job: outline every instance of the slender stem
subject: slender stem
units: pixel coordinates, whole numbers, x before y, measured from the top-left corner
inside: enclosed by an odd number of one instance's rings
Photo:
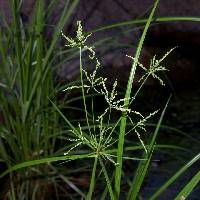
[[[96,155],[94,162],[92,173],[92,176],[90,182],[90,186],[88,194],[86,200],[91,200],[92,199],[92,195],[94,190],[95,182],[95,177],[98,160],[98,158]]]
[[[111,107],[109,105],[109,113],[107,125],[109,126],[111,118]]]
[[[91,104],[92,108],[92,116],[93,124],[93,128],[94,134],[96,129],[95,123],[95,119],[94,110],[94,101],[93,92],[92,95],[92,104],[91,102],[92,106]],[[92,87],[93,89],[93,86]]]
[[[132,99],[129,105],[133,102],[140,91],[141,89],[144,85],[149,76],[150,75],[147,75],[143,82],[140,84],[140,86],[132,98]]]
[[[83,78],[83,72],[82,57],[82,49],[83,48],[79,47],[79,57],[80,67],[80,71],[81,87],[83,100],[85,112],[86,122],[87,120],[87,124],[89,131],[91,137],[90,123],[89,125],[89,122],[88,115],[86,103],[85,92]]]

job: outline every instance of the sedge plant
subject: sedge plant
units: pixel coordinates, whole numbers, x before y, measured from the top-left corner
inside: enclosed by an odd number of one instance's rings
[[[7,33],[0,32],[1,65],[6,66],[1,69],[1,105],[0,109],[3,114],[3,122],[0,128],[0,151],[1,161],[6,164],[7,170],[0,174],[0,178],[10,174],[10,186],[5,199],[38,199],[42,188],[40,182],[32,182],[30,178],[37,174],[41,174],[48,178],[48,172],[55,172],[66,183],[70,185],[82,198],[88,200],[96,198],[94,192],[99,176],[103,177],[105,183],[103,187],[104,191],[101,196],[102,200],[106,199],[108,195],[111,200],[121,199],[121,183],[124,178],[123,165],[124,160],[136,160],[139,164],[133,176],[129,191],[127,191],[126,200],[136,200],[140,195],[141,188],[149,167],[153,152],[156,147],[155,142],[169,99],[161,114],[154,133],[151,135],[148,144],[142,137],[142,133],[147,133],[146,126],[146,121],[159,112],[157,110],[145,115],[131,107],[146,81],[150,77],[157,79],[160,84],[164,83],[158,72],[167,71],[162,62],[171,52],[173,48],[160,58],[154,56],[148,67],[142,65],[139,61],[140,55],[145,37],[153,18],[158,2],[156,0],[150,15],[148,19],[121,23],[101,28],[94,31],[99,31],[119,26],[141,23],[146,23],[144,30],[137,48],[135,56],[127,55],[133,62],[124,98],[119,95],[117,88],[118,84],[117,80],[109,87],[108,80],[98,75],[101,64],[95,52],[95,47],[86,43],[92,33],[84,34],[81,22],[77,22],[77,30],[75,39],[61,33],[66,42],[67,50],[72,49],[78,50],[80,71],[80,84],[73,84],[69,87],[65,87],[64,92],[75,90],[81,90],[85,120],[74,123],[62,112],[61,107],[55,99],[55,90],[52,77],[51,65],[54,58],[54,49],[60,33],[78,1],[67,3],[60,20],[54,31],[52,41],[48,45],[43,35],[45,18],[43,1],[38,0],[36,12],[34,19],[35,26],[31,26],[26,31],[19,16],[18,0],[12,0],[13,24],[11,28],[7,27]],[[50,163],[60,161],[67,162],[75,160],[79,161],[83,159],[92,159],[93,163],[91,170],[90,182],[87,194],[85,194],[62,174]],[[155,199],[177,178],[199,159],[199,155],[197,155],[161,187],[150,199]],[[198,172],[178,195],[176,199],[183,199],[188,196],[199,181],[200,176]],[[56,143],[62,131],[59,120],[61,116],[66,124],[65,146],[58,150],[65,155],[56,154]],[[136,91],[132,93],[132,86],[137,66],[145,72],[138,83],[139,87]],[[95,109],[97,105],[94,99],[95,94],[102,96],[106,107],[102,113],[96,113]],[[125,142],[126,135],[136,134],[139,144],[138,146],[127,146]],[[88,71],[83,60],[86,50],[89,54],[89,58],[94,66],[94,71]],[[138,158],[126,155],[126,150],[139,150],[143,152],[142,157]],[[157,18],[157,22],[175,20],[175,18]],[[113,113],[119,113],[119,118],[113,122]],[[180,20],[200,20],[195,18],[177,18]],[[14,37],[14,49],[8,46]],[[52,1],[48,10],[52,9],[56,1]],[[91,106],[88,105],[87,96],[91,97]],[[38,164],[45,164],[45,168],[40,168]],[[132,127],[127,129],[128,122]],[[15,186],[21,181],[20,187]],[[54,186],[58,185],[54,180]],[[108,165],[112,170],[108,169]]]
[[[131,79],[129,82],[128,87],[129,94],[122,98],[119,97],[117,90],[117,79],[113,84],[110,92],[107,86],[107,79],[102,77],[97,76],[100,65],[100,63],[95,53],[94,47],[86,44],[87,39],[92,34],[84,35],[81,23],[79,20],[77,24],[78,29],[76,33],[76,38],[70,38],[62,33],[62,35],[67,41],[66,47],[77,48],[79,51],[80,73],[80,79],[81,85],[74,85],[65,89],[65,91],[70,90],[77,89],[81,90],[86,120],[87,132],[82,130],[82,125],[78,122],[78,128],[74,128],[71,130],[73,137],[68,139],[75,144],[64,154],[66,155],[70,154],[75,149],[81,146],[85,146],[91,150],[95,155],[91,178],[89,190],[86,199],[92,199],[92,195],[94,190],[97,165],[101,166],[103,175],[109,192],[110,198],[114,200],[119,198],[119,193],[116,188],[120,188],[120,178],[119,176],[115,182],[115,189],[113,189],[111,180],[110,179],[104,162],[111,162],[116,168],[116,173],[118,176],[122,173],[118,170],[122,170],[122,163],[123,155],[121,143],[124,141],[121,134],[125,135],[130,133],[130,131],[126,133],[121,133],[123,128],[120,128],[119,140],[116,134],[119,130],[117,128],[121,122],[123,124],[119,127],[125,126],[123,119],[128,120],[134,125],[131,131],[135,132],[146,154],[149,155],[148,150],[152,153],[152,149],[154,145],[155,137],[153,137],[151,145],[148,145],[152,148],[147,149],[140,135],[140,131],[146,131],[145,126],[145,122],[151,117],[157,113],[157,110],[144,117],[140,112],[130,109],[128,104],[136,99],[137,91],[135,96],[131,97],[130,93],[135,71],[138,64],[145,72],[143,77],[142,75],[140,81],[142,86],[149,76],[157,79],[162,84],[164,84],[161,78],[156,74],[160,71],[164,71],[167,69],[161,65],[162,62],[172,50],[166,53],[162,58],[157,60],[155,56],[152,60],[149,68],[145,68],[141,63],[138,63],[139,56],[146,33],[151,21],[158,1],[154,6],[145,29],[135,58],[128,56],[134,61],[134,66],[130,75]],[[104,111],[104,112],[99,115],[95,116],[95,103],[92,97],[92,120],[89,119],[88,108],[85,95],[90,91],[92,93],[97,93],[103,96],[107,106]],[[84,67],[82,59],[82,55],[84,51],[89,51],[89,59],[94,61],[95,68],[92,73],[88,72]],[[113,114],[113,110],[123,113],[122,114],[114,125],[110,123]],[[107,151],[111,151],[117,143],[119,144],[117,154],[111,154]],[[130,116],[136,116],[140,118],[135,124],[133,122]],[[55,107],[69,125],[69,121],[54,104]],[[159,130],[156,128],[155,136]],[[145,160],[151,161],[150,160],[149,156]],[[133,199],[133,197],[128,197],[128,199]],[[159,127],[161,122],[160,121],[157,127]],[[135,159],[130,157],[127,159]],[[130,195],[132,196],[132,190]],[[163,114],[161,118],[162,120]]]
[[[111,199],[120,198],[117,189],[113,189],[104,161],[108,161],[117,167],[116,174],[121,174],[118,169],[123,170],[120,161],[124,156],[116,154],[108,153],[117,144],[122,142],[122,138],[117,139],[116,134],[118,125],[123,122],[124,114],[126,114],[125,118],[130,120],[133,125],[133,129],[137,135],[143,149],[147,154],[147,149],[143,141],[140,136],[140,130],[146,131],[145,127],[145,123],[150,117],[154,115],[157,111],[144,116],[139,112],[131,109],[124,105],[126,103],[130,101],[134,101],[135,97],[134,98],[127,94],[123,99],[118,96],[117,87],[117,81],[114,82],[111,91],[108,90],[107,83],[107,79],[102,77],[97,77],[97,73],[100,67],[100,63],[96,56],[93,46],[86,45],[86,40],[90,35],[84,36],[80,21],[78,27],[77,34],[75,39],[70,38],[62,34],[67,41],[66,46],[72,48],[76,47],[79,51],[80,67],[80,79],[81,85],[74,85],[65,90],[81,89],[87,128],[87,132],[83,131],[80,122],[75,128],[61,112],[58,107],[52,102],[53,106],[64,119],[67,124],[71,129],[69,141],[73,143],[65,153],[63,158],[73,160],[73,156],[70,152],[83,145],[90,149],[91,153],[84,156],[75,156],[75,159],[79,159],[92,156],[94,160],[89,190],[86,199],[92,199],[95,183],[97,165],[100,165],[104,176]],[[49,125],[51,122],[44,120],[47,113],[43,115],[39,115],[40,109],[48,105],[48,102],[41,102],[44,96],[50,96],[51,87],[50,86],[50,80],[46,79],[47,74],[51,77],[48,66],[48,60],[51,54],[52,48],[56,40],[53,41],[43,60],[43,56],[44,46],[42,35],[40,35],[35,44],[33,35],[29,40],[24,52],[22,52],[21,34],[20,30],[16,31],[20,26],[16,1],[13,1],[14,27],[16,34],[17,63],[20,71],[13,74],[17,81],[19,76],[19,85],[13,81],[11,86],[2,83],[2,86],[9,87],[19,86],[19,97],[21,104],[14,109],[14,114],[21,112],[19,119],[15,116],[12,118],[10,123],[17,119],[17,124],[12,125],[11,134],[15,130],[19,130],[21,139],[17,144],[12,141],[12,147],[22,144],[22,148],[24,152],[23,157],[14,163],[19,163],[30,159],[30,152],[31,141],[26,132],[28,129],[36,140],[36,152],[32,150],[31,151],[40,160],[40,155],[48,155],[48,151],[54,148],[48,143],[44,145],[47,148],[43,151],[40,147],[41,143],[39,138],[42,136],[41,131],[46,128],[49,135]],[[104,112],[95,117],[94,102],[92,97],[92,121],[93,129],[90,123],[88,110],[86,100],[86,95],[89,91],[92,93],[98,93],[104,97],[107,107]],[[149,70],[140,64],[138,65],[146,72],[141,79],[143,85],[147,77],[151,75],[162,83],[162,80],[156,75],[157,71],[167,70],[159,65],[169,52],[160,60],[153,59]],[[82,52],[86,50],[90,52],[89,59],[93,60],[95,65],[95,69],[91,74],[84,69],[82,59]],[[41,33],[43,26],[43,3],[38,0],[38,7],[36,17],[36,32]],[[113,110],[123,113],[114,125],[110,123]],[[131,57],[134,61],[135,68],[131,73],[132,79],[129,84],[133,81],[135,70],[141,49],[142,45],[140,43],[139,53],[135,58]],[[135,115],[141,119],[134,124],[130,115]],[[156,4],[149,19],[145,30],[147,31],[149,25],[154,11],[157,4]],[[29,161],[23,165],[19,165],[9,171],[15,170],[21,167],[30,165]],[[33,50],[34,44],[36,51],[35,57],[36,61],[33,63],[31,59],[34,54]],[[32,73],[30,72],[32,63],[36,65],[36,70]],[[8,154],[3,144],[2,148],[5,158]],[[49,137],[54,137],[44,134],[44,142],[47,142]],[[14,188],[10,195],[18,198]],[[22,55],[27,56],[27,63],[22,61]],[[41,84],[44,87],[49,89],[45,95],[45,90],[38,86]],[[35,136],[36,133],[31,133],[30,127],[39,134],[36,138]],[[11,98],[18,103],[18,95]],[[28,118],[36,115],[36,122]],[[56,158],[44,160],[55,161],[59,159],[55,157]],[[36,161],[32,164],[41,163],[43,161]],[[36,127],[28,123],[37,123]],[[119,145],[118,152],[122,150]],[[13,165],[12,163],[6,164],[9,166]],[[120,181],[118,181],[118,187],[120,187]],[[4,142],[1,138],[1,143],[4,144]],[[34,192],[38,189],[37,185]],[[145,35],[141,37],[144,40]],[[40,122],[45,123],[43,126]],[[54,119],[54,123],[58,122]],[[28,62],[28,67],[25,66]],[[46,76],[41,76],[42,73]],[[32,107],[36,108],[34,111]],[[57,36],[57,32],[54,34]],[[84,81],[86,78],[86,84]],[[120,127],[120,133],[122,132]],[[32,82],[34,81],[31,88]]]

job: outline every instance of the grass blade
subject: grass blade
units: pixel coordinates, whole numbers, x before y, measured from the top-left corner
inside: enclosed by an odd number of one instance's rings
[[[163,23],[183,21],[184,22],[200,22],[200,17],[188,16],[173,16],[169,17],[162,17],[154,18],[152,22],[153,24],[156,23]],[[114,28],[126,26],[135,25],[139,25],[147,23],[148,19],[133,19],[135,20],[131,20],[117,23],[101,27],[93,30],[88,33],[93,32],[91,33],[99,32],[107,30]]]
[[[68,180],[68,178],[63,175],[59,175],[60,178],[66,183],[78,194],[83,198],[85,199],[85,195],[84,194],[72,181]]]
[[[181,175],[192,165],[200,159],[200,153],[198,154],[191,160],[185,165],[177,172],[159,189],[153,194],[149,200],[153,200],[157,199],[158,196],[173,183],[174,183],[175,180]]]
[[[144,161],[140,161],[139,165],[136,171],[134,179],[129,192],[127,200],[135,200],[137,197],[143,182],[147,172],[150,162],[155,146],[154,147],[156,137],[157,137],[158,132],[160,128],[164,115],[170,99],[172,97],[170,97],[167,102],[165,106],[165,107],[162,112],[159,120],[152,138],[150,143],[148,147],[147,146],[148,151],[146,155],[146,152],[144,156]]]
[[[72,155],[62,156],[46,158],[35,160],[28,161],[18,164],[15,165],[11,167],[2,173],[0,175],[0,179],[3,178],[3,177],[11,172],[16,171],[23,168],[37,165],[47,163],[61,161],[68,161],[87,158],[92,158],[96,156],[94,153],[88,153],[90,154],[76,155]]]
[[[115,195],[114,197],[114,192],[113,192],[110,180],[108,176],[107,171],[104,164],[103,163],[102,159],[100,158],[99,157],[99,161],[103,171],[104,175],[104,176],[106,180],[107,185],[111,200],[116,200]]]
[[[60,36],[60,32],[63,28],[66,22],[69,18],[74,10],[78,3],[78,0],[74,0],[72,4],[68,10],[68,5],[67,3],[62,13],[62,15],[57,26],[56,26],[52,39],[50,46],[47,51],[43,61],[43,70],[44,70],[42,74],[44,75],[42,77],[44,80],[48,72],[49,67],[48,66],[48,62],[49,62],[54,49],[57,41]],[[29,99],[29,107],[30,105],[32,100],[35,94],[37,88],[41,80],[40,76],[37,76],[33,86],[32,89]]]
[[[141,51],[146,34],[151,22],[156,8],[158,4],[159,0],[156,0],[156,1],[150,15],[145,27],[143,33],[139,42],[135,56],[135,58],[133,62],[127,85],[127,87],[125,97],[124,107],[128,109],[131,94],[132,84],[134,79],[136,68]],[[119,140],[118,144],[117,161],[118,165],[116,166],[115,181],[115,191],[117,195],[119,198],[121,181],[122,167],[122,160],[123,152],[124,140],[126,125],[126,121],[127,119],[126,114],[128,113],[124,112],[123,111],[122,116],[120,128]]]
[[[192,192],[195,186],[199,183],[200,179],[200,170],[186,185],[177,196],[175,199],[176,200],[180,200],[182,198],[186,199],[188,195]]]
[[[98,160],[98,157],[95,157],[93,168],[92,173],[92,178],[91,176],[89,191],[86,199],[89,200],[93,199],[92,198],[92,194],[94,190],[95,182],[95,177]]]
[[[54,102],[49,99],[49,100],[52,104],[55,109],[60,115],[72,130],[77,131],[77,130],[71,123],[64,115],[60,110],[55,104]]]

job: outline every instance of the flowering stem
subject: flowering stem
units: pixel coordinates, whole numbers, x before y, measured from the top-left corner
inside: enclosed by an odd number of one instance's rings
[[[81,84],[82,94],[84,106],[86,119],[88,128],[89,129],[90,137],[91,135],[90,125],[89,122],[88,115],[86,103],[85,94],[83,79],[83,72],[82,57],[82,47],[79,47],[79,52],[80,56],[79,54],[80,64],[80,74]]]

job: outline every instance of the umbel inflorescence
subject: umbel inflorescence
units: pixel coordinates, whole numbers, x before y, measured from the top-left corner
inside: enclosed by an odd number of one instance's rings
[[[78,122],[78,128],[71,130],[73,136],[68,140],[75,143],[65,154],[69,153],[77,147],[81,145],[85,145],[90,148],[94,152],[96,152],[96,155],[108,160],[115,164],[118,164],[114,161],[115,156],[107,153],[107,150],[113,146],[117,142],[116,135],[115,137],[117,127],[120,121],[120,117],[114,126],[110,122],[110,117],[114,109],[120,112],[126,112],[128,116],[127,117],[132,125],[132,129],[125,134],[127,134],[132,132],[136,134],[141,144],[147,153],[147,150],[143,141],[140,134],[142,130],[142,132],[146,132],[145,124],[147,120],[157,113],[159,111],[155,111],[144,117],[139,111],[133,110],[129,107],[125,107],[124,104],[125,99],[119,97],[117,90],[117,79],[113,84],[110,91],[107,86],[107,79],[96,75],[101,65],[96,55],[94,46],[87,45],[87,39],[93,34],[84,35],[82,26],[80,21],[77,21],[77,28],[76,35],[75,39],[67,37],[62,31],[62,35],[66,40],[66,47],[71,48],[75,48],[79,49],[80,70],[81,80],[81,85],[74,85],[63,90],[65,91],[75,89],[82,89],[82,93],[84,102],[84,107],[86,115],[86,119],[88,128],[88,132],[82,130],[81,122]],[[99,115],[95,117],[95,115],[93,112],[92,125],[96,128],[92,128],[89,122],[88,115],[87,106],[85,102],[85,93],[88,93],[89,91],[93,93],[97,93],[103,96],[107,105],[104,111]],[[138,82],[144,84],[147,78],[151,76],[159,81],[161,85],[165,85],[164,84],[163,80],[158,76],[157,72],[164,71],[168,70],[163,66],[161,65],[163,60],[170,54],[173,49],[170,49],[161,59],[157,60],[155,55],[150,63],[150,67],[146,67],[142,64],[138,62],[138,66],[144,70],[144,74]],[[82,57],[82,51],[89,51],[89,59],[94,61],[95,67],[92,73],[83,68]],[[140,119],[136,122],[131,119],[135,115]],[[132,103],[135,99],[135,95],[130,99]],[[135,60],[133,56],[127,56],[133,60]],[[84,75],[85,81],[82,80]]]

